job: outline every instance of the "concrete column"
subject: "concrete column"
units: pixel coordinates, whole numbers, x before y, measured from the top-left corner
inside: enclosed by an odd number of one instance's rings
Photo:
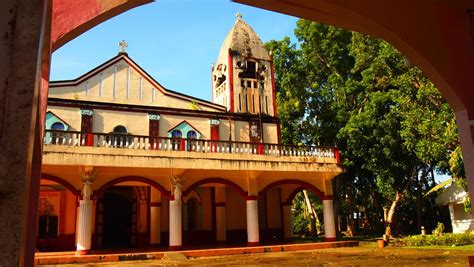
[[[35,236],[42,151],[41,125],[45,122],[38,118],[40,87],[49,72],[49,46],[51,1],[6,0],[2,0],[0,6],[0,32],[2,37],[0,41],[0,105],[2,112],[0,112],[0,192],[0,209],[0,266],[33,266],[36,240]]]
[[[226,219],[225,198],[225,187],[223,186],[218,186],[215,188],[216,196],[216,240],[219,241],[225,241],[226,239]]]
[[[255,245],[259,243],[259,231],[258,210],[258,201],[255,196],[248,196],[253,198],[247,199],[246,204],[247,226],[248,245]]]
[[[80,200],[79,213],[79,223],[77,235],[76,251],[76,255],[82,255],[89,254],[91,249],[92,231],[92,224],[93,204],[93,200],[84,199],[86,200]]]
[[[322,201],[323,207],[324,225],[325,237],[325,241],[328,242],[336,241],[336,230],[335,226],[334,213],[333,200],[332,196],[326,196]]]
[[[182,204],[181,200],[170,200],[169,203],[169,247],[173,249],[179,249],[182,245]]]
[[[160,193],[157,189],[153,188],[151,188],[151,192],[150,215],[150,244],[153,245],[160,244],[161,242],[161,197]]]
[[[282,206],[283,227],[284,237],[285,239],[289,239],[293,238],[293,223],[291,205],[286,204]]]

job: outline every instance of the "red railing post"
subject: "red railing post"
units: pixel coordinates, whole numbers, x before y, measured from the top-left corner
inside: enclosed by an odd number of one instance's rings
[[[181,151],[185,151],[186,149],[186,143],[184,138],[181,138],[180,143],[180,149]]]
[[[339,164],[340,162],[340,151],[336,148],[334,148],[334,151],[336,162],[337,163]]]
[[[86,133],[86,146],[93,146],[94,144],[94,134],[92,133]]]
[[[264,152],[264,147],[262,143],[259,143],[257,146],[257,154],[262,155]]]

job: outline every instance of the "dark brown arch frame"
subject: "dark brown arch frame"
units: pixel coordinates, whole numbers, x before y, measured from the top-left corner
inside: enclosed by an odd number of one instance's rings
[[[192,184],[183,192],[183,196],[187,195],[198,187],[205,184],[214,183],[223,184],[228,186],[232,188],[238,192],[243,198],[247,199],[248,195],[247,191],[246,191],[240,187],[240,186],[233,182],[222,178],[208,178],[196,182]]]
[[[40,177],[40,179],[51,181],[59,184],[63,186],[76,196],[80,196],[81,194],[81,190],[75,188],[72,184],[61,178],[60,177],[48,174],[42,173]]]
[[[169,190],[168,192],[163,186],[156,182],[148,178],[139,176],[122,176],[124,177],[119,177],[112,180],[106,183],[96,190],[94,192],[93,197],[96,198],[100,195],[106,190],[110,187],[116,184],[124,182],[129,182],[133,181],[137,182],[141,182],[149,185],[160,191],[165,197],[170,198],[171,194]]]

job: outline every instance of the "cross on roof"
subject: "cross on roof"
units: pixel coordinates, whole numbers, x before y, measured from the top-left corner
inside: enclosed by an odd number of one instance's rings
[[[242,19],[242,14],[240,12],[236,14],[237,19]]]
[[[118,43],[120,47],[120,53],[126,53],[125,50],[128,46],[128,43],[124,40],[123,40]]]

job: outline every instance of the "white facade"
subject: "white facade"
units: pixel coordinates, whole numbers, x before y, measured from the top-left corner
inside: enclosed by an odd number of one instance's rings
[[[466,212],[464,208],[464,203],[466,200],[467,193],[453,182],[449,187],[440,194],[436,199],[436,203],[439,205],[449,205],[449,209],[450,215],[453,231],[453,233],[463,233],[468,230],[474,230],[474,216],[473,212]]]

